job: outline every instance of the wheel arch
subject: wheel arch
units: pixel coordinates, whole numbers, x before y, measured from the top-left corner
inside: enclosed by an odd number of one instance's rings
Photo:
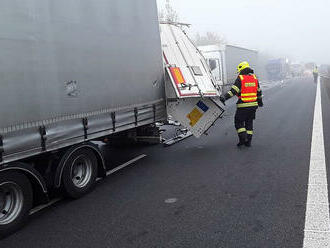
[[[102,154],[97,145],[94,144],[90,142],[86,143],[80,144],[79,145],[73,146],[66,150],[59,163],[56,170],[54,184],[55,188],[59,188],[61,186],[61,182],[63,173],[64,167],[67,161],[73,153],[80,149],[85,148],[87,148],[91,150],[95,155],[97,159],[98,167],[98,177],[105,177],[106,175],[106,170],[104,158]]]
[[[3,166],[5,167],[0,168],[0,174],[1,172],[10,171],[15,171],[19,172],[23,174],[27,177],[31,184],[33,191],[33,204],[36,205],[45,203],[49,201],[48,191],[46,183],[44,179],[40,173],[34,168],[30,164],[21,162],[16,162],[6,165]]]

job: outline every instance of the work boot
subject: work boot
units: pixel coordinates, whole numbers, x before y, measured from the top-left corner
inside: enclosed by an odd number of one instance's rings
[[[245,144],[246,142],[246,132],[243,132],[238,134],[239,139],[239,143],[236,145],[239,147]]]
[[[247,141],[246,139],[245,146],[247,147],[251,147],[252,137],[252,135],[248,134],[247,137]]]

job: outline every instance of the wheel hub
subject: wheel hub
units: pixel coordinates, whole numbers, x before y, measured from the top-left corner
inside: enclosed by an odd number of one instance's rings
[[[71,177],[72,181],[76,187],[82,188],[88,184],[91,178],[92,174],[92,163],[90,159],[86,156],[85,155],[81,155],[74,160],[72,167],[71,173]]]
[[[16,219],[22,209],[23,205],[23,194],[22,190],[16,183],[10,182],[5,182],[0,185],[0,225],[4,225],[9,223]]]

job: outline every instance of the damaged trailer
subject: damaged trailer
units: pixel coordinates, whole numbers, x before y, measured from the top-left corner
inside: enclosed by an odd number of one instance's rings
[[[107,174],[104,159],[99,147],[91,141],[111,140],[114,135],[136,130],[155,130],[155,122],[166,121],[169,114],[199,138],[224,113],[224,108],[219,101],[219,92],[203,57],[186,35],[176,24],[162,23],[159,28],[156,3],[152,0],[135,1],[131,0],[119,1],[100,0],[96,2],[83,1],[45,0],[26,1],[27,2],[5,1],[0,3],[0,100],[0,238],[8,235],[24,224],[28,217],[30,209],[39,204],[49,201],[49,193],[61,189],[69,197],[78,198],[89,192],[93,188],[97,177],[103,177]]]
[[[165,84],[167,104],[167,113],[189,130],[195,137],[199,137],[207,131],[219,117],[221,117],[224,111],[224,107],[219,98],[221,91],[212,75],[211,71],[205,59],[198,49],[190,39],[182,28],[182,24],[169,23],[163,22],[160,26],[160,31],[162,43],[164,61],[166,73]]]

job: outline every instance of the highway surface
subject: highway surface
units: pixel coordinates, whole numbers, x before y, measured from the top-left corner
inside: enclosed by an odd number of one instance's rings
[[[315,100],[317,86],[310,77],[305,79],[293,79],[264,91],[264,101],[265,107],[258,110],[255,125],[255,135],[252,148],[236,148],[237,138],[233,123],[234,105],[232,101],[227,103],[228,109],[225,116],[209,131],[209,135],[200,139],[190,138],[170,147],[165,148],[161,145],[115,149],[110,147],[104,147],[112,166],[122,163],[144,153],[146,157],[99,182],[93,192],[79,200],[63,200],[47,208],[32,215],[27,226],[15,234],[0,242],[0,247],[12,248],[29,247],[67,247],[116,247],[236,247],[266,248],[277,247],[307,247],[309,234],[305,232],[308,221],[313,222],[314,214],[309,221],[305,219],[310,172],[310,166]],[[321,85],[325,152],[325,160],[329,166],[330,136],[330,80],[323,80]],[[329,230],[308,230],[320,234],[319,239],[310,242],[323,242]],[[325,179],[330,177],[329,173],[320,173]]]

